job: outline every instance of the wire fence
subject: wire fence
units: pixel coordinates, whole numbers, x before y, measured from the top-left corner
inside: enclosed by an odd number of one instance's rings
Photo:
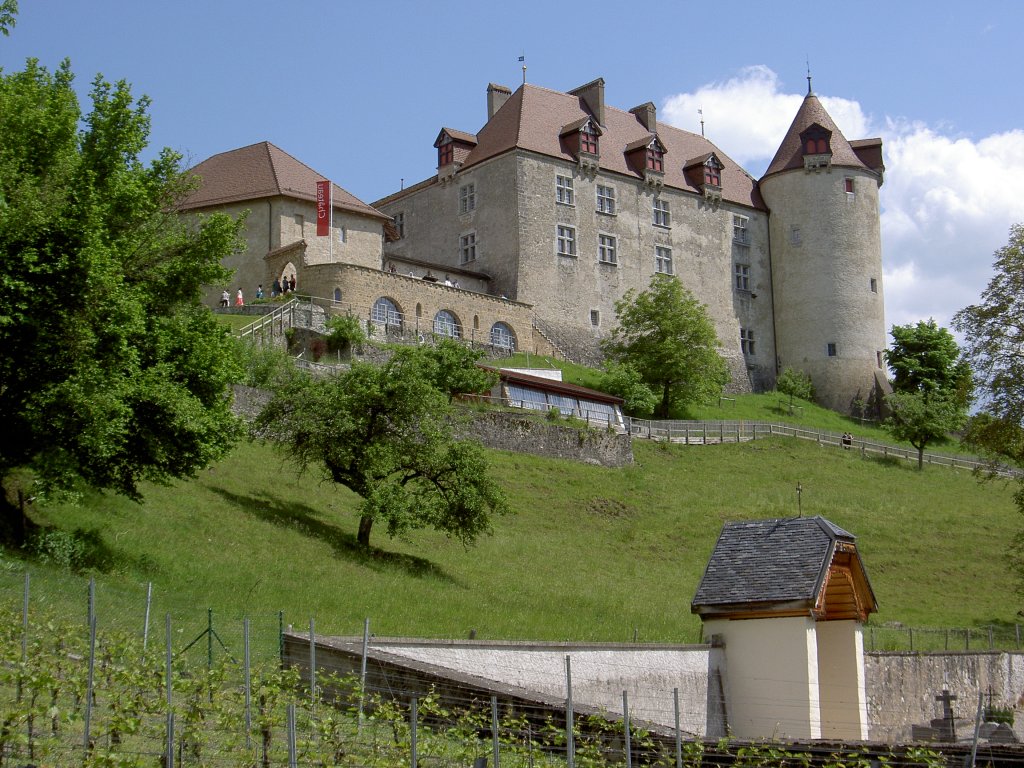
[[[321,652],[314,621],[310,620],[308,662],[281,665],[284,638],[300,636],[282,612],[253,618],[223,615],[208,609],[163,610],[148,584],[130,601],[91,580],[69,579],[62,596],[8,570],[0,582],[0,765],[213,765],[218,766],[324,765],[381,766],[480,766],[483,759],[515,768],[615,765],[695,766],[730,763],[755,754],[771,763],[790,748],[804,756],[792,764],[835,765],[866,746],[760,744],[702,739],[693,718],[704,719],[692,690],[639,688],[621,692],[621,703],[606,710],[574,700],[569,660],[550,674],[558,695],[489,695],[456,674],[442,690],[416,688],[405,674],[366,674],[365,655],[361,673]],[[893,627],[866,628],[870,649],[902,647],[919,652],[933,646],[977,650],[1020,645],[1020,627],[973,630],[927,630]],[[878,746],[876,752],[894,765],[933,765],[920,755]],[[631,715],[656,709],[674,714],[674,727],[654,724]],[[613,679],[626,679],[638,673],[638,661],[612,662],[609,669]],[[517,661],[495,662],[495,679],[517,675]],[[792,704],[782,696],[769,703],[782,715]],[[874,717],[899,717],[899,712],[875,712]],[[366,626],[366,648],[373,642]],[[793,681],[777,680],[783,690]]]

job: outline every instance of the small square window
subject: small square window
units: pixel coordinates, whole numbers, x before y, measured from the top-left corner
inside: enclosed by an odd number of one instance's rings
[[[877,278],[870,278],[870,288],[871,292],[876,293],[878,292]]]
[[[616,211],[615,188],[611,186],[597,185],[597,212],[610,215],[614,215]]]
[[[467,213],[475,210],[475,183],[471,183],[460,187],[459,194],[459,213]]]
[[[600,311],[593,308],[590,312],[590,320],[592,325],[596,327],[600,325]]]
[[[837,356],[837,345],[833,342],[828,342],[827,345],[827,354],[829,357],[833,357]]]
[[[598,238],[598,253],[600,262],[613,265],[617,264],[617,242],[615,236],[601,234]]]
[[[672,249],[665,246],[656,246],[655,250],[656,266],[656,272],[662,274],[673,275],[673,270]]]
[[[563,225],[557,225],[556,249],[558,255],[576,257],[576,231],[574,227]]]
[[[572,177],[559,175],[556,178],[556,203],[570,206],[574,205],[574,182]]]
[[[667,228],[671,226],[671,222],[670,201],[656,197],[653,202],[653,225]]]
[[[790,232],[790,241],[791,245],[796,246],[800,246],[802,243],[802,235],[800,227],[796,226],[792,226]]]

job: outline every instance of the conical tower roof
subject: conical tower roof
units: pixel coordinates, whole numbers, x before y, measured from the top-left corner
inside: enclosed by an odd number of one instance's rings
[[[809,90],[802,103],[776,154],[762,178],[762,180],[774,174],[790,170],[804,168],[804,155],[801,134],[815,124],[831,132],[830,146],[832,155],[831,165],[859,168],[871,170],[860,158],[824,108],[815,94]]]

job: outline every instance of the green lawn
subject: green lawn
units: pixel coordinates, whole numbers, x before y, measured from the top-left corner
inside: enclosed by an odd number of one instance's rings
[[[723,521],[797,515],[796,484],[802,483],[802,514],[824,516],[856,535],[881,611],[872,623],[899,621],[913,626],[954,627],[1015,623],[1018,606],[1003,556],[1021,521],[1012,504],[1013,487],[1002,483],[979,484],[968,472],[874,460],[801,440],[778,438],[737,445],[684,447],[635,441],[636,465],[620,470],[503,452],[493,452],[494,469],[511,498],[516,514],[495,521],[493,536],[468,549],[426,530],[394,542],[376,530],[371,553],[355,546],[357,497],[313,477],[300,478],[269,446],[247,443],[192,482],[147,489],[143,506],[117,497],[90,494],[78,505],[35,507],[36,518],[66,530],[83,529],[101,544],[107,563],[97,575],[97,612],[107,623],[142,627],[146,581],[154,582],[153,631],[163,638],[163,616],[171,614],[179,641],[204,630],[209,607],[219,632],[237,650],[241,616],[248,615],[263,650],[271,649],[281,610],[286,624],[306,629],[314,616],[318,633],[360,634],[365,616],[376,634],[442,637],[519,638],[616,641],[637,637],[646,641],[697,641],[700,625],[688,608]],[[33,603],[85,617],[85,577],[31,563]],[[0,599],[11,608],[20,606],[24,565],[19,552],[7,552],[0,563]]]

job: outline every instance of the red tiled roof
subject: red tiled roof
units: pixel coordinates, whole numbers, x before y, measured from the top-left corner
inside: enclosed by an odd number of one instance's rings
[[[568,126],[580,125],[589,115],[579,97],[528,84],[517,89],[477,134],[477,145],[469,154],[463,167],[467,168],[515,148],[526,150],[572,162],[577,159],[563,146],[560,136]],[[666,149],[664,185],[700,194],[701,190],[687,179],[682,167],[683,159],[714,153],[723,162],[722,179],[723,199],[761,209],[765,207],[753,178],[705,137],[658,122],[656,135]],[[627,164],[626,149],[651,136],[651,131],[640,122],[634,113],[605,106],[605,124],[601,126],[599,164],[601,169],[637,178],[639,174]]]
[[[831,165],[835,166],[868,169],[821,104],[816,95],[808,92],[775,156],[762,178],[785,171],[804,168],[803,147],[800,134],[813,124],[817,123],[831,132],[830,147],[832,151]]]
[[[327,178],[269,142],[264,142],[214,155],[188,171],[201,179],[201,186],[190,194],[180,206],[182,210],[191,210],[278,196],[283,196],[315,202],[316,182]],[[332,184],[332,201],[335,208],[382,220],[390,220],[386,215],[363,202],[336,184]]]

